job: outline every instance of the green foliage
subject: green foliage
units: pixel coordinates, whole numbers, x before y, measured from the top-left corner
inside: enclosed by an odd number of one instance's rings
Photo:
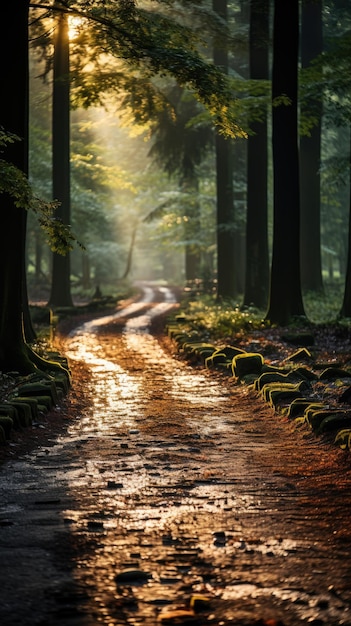
[[[344,287],[342,281],[338,282],[331,282],[325,281],[325,293],[307,292],[303,294],[305,308],[306,314],[309,320],[314,323],[325,323],[335,321],[338,317],[342,301]]]
[[[329,126],[349,126],[351,119],[350,111],[351,75],[351,31],[347,31],[328,40],[327,50],[312,62],[310,66],[301,70],[300,81],[300,100],[306,103],[310,120],[303,118],[302,123],[307,135],[314,119],[313,102],[319,102],[323,99],[324,119]],[[308,102],[312,103],[312,109],[308,110]]]
[[[74,106],[87,106],[103,104],[107,93],[119,93],[134,111],[136,121],[144,123],[165,105],[165,98],[151,79],[156,76],[160,79],[173,76],[179,85],[192,91],[197,99],[206,107],[212,121],[223,134],[233,137],[246,135],[240,123],[240,99],[236,97],[231,79],[211,62],[203,53],[216,30],[226,37],[230,35],[214,12],[200,6],[199,2],[185,2],[186,11],[179,9],[178,2],[160,2],[152,0],[146,3],[115,1],[93,2],[69,2],[68,14],[81,18],[82,22],[73,41],[71,56],[71,80]],[[51,27],[36,21],[33,27],[33,43],[46,61],[46,73],[51,67],[51,48],[48,33]],[[53,18],[46,12],[46,18]]]
[[[207,295],[192,299],[187,300],[182,303],[181,310],[184,314],[186,319],[191,320],[191,324],[201,331],[208,332],[214,339],[242,332],[246,332],[264,327],[266,324],[263,320],[263,313],[254,308],[242,308],[237,303],[231,302],[218,303],[214,296]]]
[[[266,328],[269,324],[264,319],[264,311],[251,307],[242,307],[239,303],[232,301],[219,302],[214,295],[197,294],[195,298],[190,295],[184,298],[180,308],[180,314],[194,327],[214,338],[219,338]],[[318,294],[314,293],[304,294],[304,301],[309,320],[313,323],[321,324],[337,320],[343,293],[343,286],[341,282],[337,283],[326,284],[325,293]]]
[[[25,174],[12,164],[3,159],[0,159],[0,194],[7,194],[13,198],[14,203],[17,208],[33,211],[36,215],[39,223],[41,227],[47,236],[49,245],[53,251],[64,254],[73,248],[73,243],[76,242],[80,245],[71,231],[70,227],[63,224],[62,221],[55,216],[55,211],[58,206],[58,202],[48,202],[37,197],[33,193],[32,188]],[[6,132],[0,128],[0,150],[4,149],[7,145],[20,140],[17,136]]]

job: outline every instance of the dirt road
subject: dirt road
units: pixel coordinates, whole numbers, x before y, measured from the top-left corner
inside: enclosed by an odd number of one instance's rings
[[[234,385],[232,378],[190,367],[167,350],[167,340],[152,335],[152,321],[173,307],[172,292],[146,287],[143,299],[113,316],[86,323],[65,339],[65,349],[74,373],[84,369],[86,377],[75,377],[71,398],[84,397],[84,409],[73,416],[68,432],[46,446],[0,467],[0,622],[1,626],[52,625],[68,626],[186,624],[221,626],[263,624],[351,626],[351,475],[349,457],[301,432],[292,432],[291,425],[253,397],[246,388]],[[68,397],[68,404],[73,412],[77,404]]]

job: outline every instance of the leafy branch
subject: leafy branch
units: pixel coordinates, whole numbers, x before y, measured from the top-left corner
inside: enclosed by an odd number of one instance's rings
[[[52,251],[64,255],[73,249],[75,243],[82,248],[85,248],[77,239],[71,230],[70,226],[63,223],[61,219],[55,216],[55,212],[60,204],[58,201],[54,201],[48,202],[34,195],[31,186],[25,173],[4,159],[0,159],[0,194],[6,194],[12,198],[15,206],[20,209],[31,210],[37,215],[38,222],[47,236],[47,241]],[[3,129],[0,129],[0,152],[9,145],[21,140],[16,135],[7,132]]]

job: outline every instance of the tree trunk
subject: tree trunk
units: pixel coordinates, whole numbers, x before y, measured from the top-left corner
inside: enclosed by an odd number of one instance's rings
[[[9,195],[1,194],[0,231],[2,235],[0,252],[0,372],[16,371],[27,374],[34,371],[35,367],[29,358],[26,347],[23,329],[23,303],[25,272],[26,213],[24,209],[17,208]],[[7,35],[3,34],[0,40],[0,53],[3,60],[2,75],[3,96],[0,101],[0,124],[4,129],[17,135],[21,140],[15,142],[6,149],[5,159],[27,174],[28,170],[28,15],[29,2],[21,0],[15,0],[7,4],[5,28]]]
[[[349,216],[348,239],[348,251],[347,256],[346,275],[344,289],[343,301],[341,309],[339,315],[340,318],[351,318],[351,195],[350,193],[349,202]],[[350,142],[349,160],[350,162],[350,172],[351,170],[351,140]],[[351,132],[350,134],[350,140],[351,138]]]
[[[232,142],[216,132],[215,137],[216,165],[216,189],[217,211],[217,299],[234,299],[237,293],[237,287],[235,277],[235,234],[234,211],[233,178],[232,155]],[[213,52],[214,63],[221,68],[223,72],[228,73],[228,55],[227,46],[221,41],[221,45],[215,42]],[[213,0],[212,5],[215,12],[227,22],[227,0]]]
[[[251,126],[253,133],[248,137],[247,194],[246,249],[246,262],[244,304],[248,306],[253,305],[262,309],[267,306],[269,285],[269,267],[267,213],[268,211],[267,192],[268,164],[267,133],[267,114],[262,122],[253,122]],[[249,46],[250,44],[250,78],[255,80],[268,79],[269,72],[268,61],[269,29],[269,0],[251,0]]]
[[[195,280],[200,278],[201,274],[201,252],[198,240],[201,227],[200,220],[200,206],[198,202],[196,202],[187,213],[188,221],[186,225],[186,229],[185,238],[188,240],[185,246],[185,277],[187,282],[192,282]]]
[[[282,325],[288,324],[297,316],[305,316],[301,290],[300,263],[300,211],[297,107],[298,87],[297,69],[298,65],[299,21],[299,0],[275,0],[274,10],[273,59],[272,90],[273,103],[272,130],[274,187],[274,209],[273,246],[269,306],[266,318],[270,323]],[[277,106],[275,99],[286,95],[290,101],[289,105],[281,103]]]
[[[134,247],[137,231],[137,223],[133,228],[132,234],[127,257],[126,267],[124,272],[122,276],[122,280],[128,279],[127,278],[131,270],[133,257]]]
[[[34,233],[35,241],[35,279],[38,284],[42,278],[42,266],[43,248],[43,244],[40,232],[36,229]]]
[[[199,242],[199,238],[201,234],[200,205],[198,199],[199,183],[193,167],[190,167],[180,181],[181,189],[189,194],[189,201],[186,208],[186,213],[187,221],[185,224],[185,238],[186,242],[185,249],[185,277],[187,282],[190,283],[201,278],[201,250]]]
[[[68,18],[66,13],[59,11],[56,17],[57,21],[54,42],[54,70],[53,93],[53,120],[52,124],[53,142],[53,197],[61,203],[57,211],[57,216],[65,224],[70,225],[70,92]],[[49,301],[49,306],[73,306],[70,288],[70,256],[69,252],[63,255],[53,252],[53,259],[51,293]]]
[[[318,122],[311,131],[311,136],[302,136],[300,140],[300,179],[301,201],[301,270],[302,286],[305,291],[323,292],[321,252],[320,197],[320,184],[321,128],[322,104],[320,100],[314,100],[307,103],[305,107],[317,118]],[[321,53],[323,44],[322,35],[322,0],[303,0],[302,5],[301,36],[301,61],[302,67],[308,67],[315,57]]]
[[[89,289],[91,286],[90,265],[90,260],[88,255],[85,251],[82,254],[82,283],[83,289]]]

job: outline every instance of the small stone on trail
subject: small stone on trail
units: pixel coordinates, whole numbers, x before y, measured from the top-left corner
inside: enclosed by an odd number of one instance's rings
[[[103,530],[104,526],[103,522],[97,521],[88,521],[88,522],[87,526],[89,530]]]
[[[107,483],[107,488],[110,489],[118,489],[123,488],[123,483],[116,482],[112,480],[109,480]]]
[[[134,584],[132,583],[138,584],[147,582],[152,576],[150,573],[143,570],[135,569],[126,569],[116,574],[115,579],[116,583],[121,584]]]

